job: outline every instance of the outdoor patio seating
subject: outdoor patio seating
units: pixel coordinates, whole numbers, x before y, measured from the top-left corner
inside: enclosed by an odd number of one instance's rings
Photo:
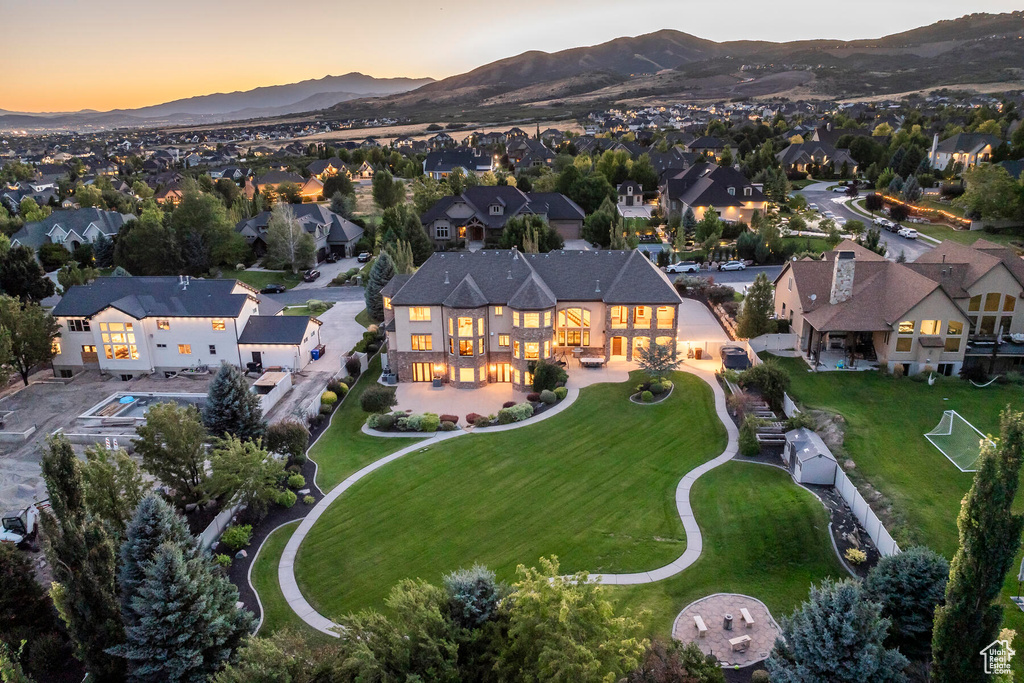
[[[694,617],[695,628],[696,627],[698,631],[698,637],[703,638],[707,635],[708,630],[701,616],[696,614]]]
[[[755,622],[748,609],[746,608],[741,608],[740,612],[743,620],[747,628],[752,628]]]
[[[731,650],[735,652],[745,652],[749,647],[751,640],[751,636],[746,635],[735,638],[729,639]]]

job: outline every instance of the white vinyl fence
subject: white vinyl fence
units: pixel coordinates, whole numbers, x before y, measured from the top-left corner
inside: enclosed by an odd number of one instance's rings
[[[229,525],[236,512],[243,506],[239,503],[230,508],[221,511],[200,535],[198,540],[202,550],[209,550],[218,540],[224,531]]]
[[[748,344],[751,350],[757,352],[779,350],[791,350],[796,349],[799,339],[797,335],[792,333],[784,334],[766,334],[749,340]]]
[[[900,553],[900,549],[895,541],[849,478],[841,468],[837,468],[836,475],[835,487],[846,502],[857,519],[875,544],[882,556],[890,556]]]

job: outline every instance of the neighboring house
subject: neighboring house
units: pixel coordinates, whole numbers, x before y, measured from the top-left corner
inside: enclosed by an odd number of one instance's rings
[[[424,173],[435,180],[443,180],[457,168],[462,169],[464,173],[484,173],[493,169],[493,160],[490,154],[466,148],[457,148],[432,151],[428,153],[423,163]]]
[[[559,193],[525,193],[516,188],[507,186],[476,186],[467,188],[460,196],[444,196],[420,218],[431,239],[440,246],[458,240],[484,241],[490,239],[494,241],[499,239],[506,223],[512,217],[522,215],[540,215],[565,239],[578,239],[586,213],[571,200]]]
[[[288,183],[297,185],[303,201],[316,201],[322,197],[323,191],[323,183],[314,176],[306,179],[295,173],[274,170],[257,179],[248,178],[244,188],[245,195],[251,200],[256,194],[268,191],[275,197],[279,186]]]
[[[435,253],[412,275],[394,277],[382,291],[391,370],[404,382],[427,382],[439,379],[459,388],[478,388],[493,383],[511,383],[516,390],[531,390],[531,364],[540,360],[554,361],[577,348],[606,360],[635,360],[638,351],[653,343],[677,348],[677,312],[681,299],[668,278],[638,251],[557,251],[544,254],[524,254],[514,250],[485,250],[457,254]]]
[[[786,173],[809,173],[809,166],[815,166],[833,169],[833,173],[847,177],[856,173],[858,169],[857,161],[851,157],[848,150],[835,148],[827,142],[808,142],[792,144],[785,149],[775,155]]]
[[[309,164],[308,170],[311,175],[323,181],[332,176],[342,174],[350,177],[351,175],[346,165],[338,157],[334,157],[324,160],[316,160]]]
[[[681,172],[666,175],[660,189],[660,201],[662,210],[666,216],[683,214],[691,208],[697,220],[701,220],[708,207],[713,207],[722,219],[728,222],[743,222],[749,224],[755,210],[763,215],[767,205],[767,200],[759,186],[752,183],[738,170],[713,164],[696,164]]]
[[[628,180],[618,186],[617,191],[618,200],[617,202],[619,206],[623,206],[630,207],[643,205],[643,190],[640,184],[632,180]]]
[[[355,171],[351,173],[351,177],[356,180],[372,180],[376,172],[372,165],[367,161],[363,161],[361,165]]]
[[[997,163],[997,165],[1003,167],[1008,172],[1010,176],[1018,180],[1024,179],[1024,159],[1018,160],[1009,160]]]
[[[354,255],[355,244],[363,235],[363,229],[342,216],[331,211],[325,206],[318,204],[290,205],[300,225],[314,237],[317,250],[316,255],[318,261],[322,261],[330,252],[346,258]],[[252,248],[257,257],[266,253],[266,237],[271,211],[264,211],[254,217],[239,222],[235,228]]]
[[[259,296],[256,290],[236,280],[191,280],[187,277],[100,277],[89,284],[70,287],[52,312],[60,326],[60,336],[55,342],[57,353],[52,362],[56,376],[67,377],[89,368],[125,379],[157,372],[171,373],[199,365],[217,366],[222,361],[244,368],[252,361],[266,368],[276,366],[288,371],[301,371],[311,360],[311,351],[321,344],[318,319],[307,316],[282,316],[280,306]]]
[[[697,138],[686,144],[686,151],[692,153],[700,155],[704,155],[706,159],[717,161],[723,153],[727,143],[719,138],[711,136],[705,136]]]
[[[10,238],[12,246],[22,245],[37,250],[44,244],[49,243],[63,244],[70,251],[85,243],[93,243],[101,235],[112,238],[117,234],[126,221],[137,218],[132,214],[123,214],[91,207],[71,210],[54,211],[43,220],[26,224]]]
[[[445,132],[441,132],[427,139],[427,146],[433,150],[437,150],[456,146],[456,142],[452,136]]]
[[[972,247],[947,240],[908,264],[894,263],[847,240],[820,261],[804,260],[787,263],[775,281],[775,315],[789,320],[794,333],[800,337],[800,350],[813,364],[825,357],[841,358],[847,364],[863,358],[894,369],[898,364],[907,375],[930,370],[943,375],[957,374],[964,365],[994,363],[997,372],[1024,365],[1024,346],[1002,338],[1024,333],[1024,312],[1015,305],[1024,292],[1024,263],[1007,247],[979,239]]]
[[[173,182],[160,188],[154,195],[154,200],[159,204],[163,204],[168,203],[172,205],[176,205],[181,202],[184,196],[184,191],[177,182]]]
[[[542,142],[526,137],[520,137],[509,142],[507,146],[507,154],[510,160],[518,166],[525,167],[550,165],[554,162],[555,153]]]
[[[0,202],[11,212],[17,214],[20,210],[20,202],[26,198],[32,198],[39,207],[46,206],[59,200],[58,190],[53,185],[34,182],[21,182],[12,187],[0,188]]]
[[[964,169],[990,161],[994,150],[1003,142],[997,135],[978,133],[958,133],[940,142],[938,133],[934,136],[933,143],[929,156],[929,162],[933,169],[944,170],[949,167],[951,163],[961,165]]]

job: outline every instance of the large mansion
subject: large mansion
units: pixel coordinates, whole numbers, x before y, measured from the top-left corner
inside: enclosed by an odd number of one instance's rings
[[[382,291],[389,352],[388,363],[401,381],[424,382],[441,379],[459,388],[474,388],[497,382],[509,382],[517,389],[527,389],[532,383],[531,369],[536,361],[558,361],[574,349],[607,359],[632,360],[637,350],[653,342],[675,348],[677,339],[677,308],[681,300],[670,281],[640,251],[557,251],[544,254],[527,254],[512,250],[484,250],[470,253],[434,253],[413,275],[396,275]]]

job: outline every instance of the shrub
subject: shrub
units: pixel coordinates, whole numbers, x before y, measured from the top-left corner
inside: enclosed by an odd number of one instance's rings
[[[325,416],[330,415],[333,410],[333,406],[326,404],[321,404],[319,408],[320,413]]]
[[[277,493],[275,497],[275,502],[279,505],[285,508],[291,508],[296,503],[297,499],[296,493],[290,490],[282,490]]]
[[[354,378],[359,376],[361,372],[361,362],[359,358],[353,355],[348,357],[345,362],[345,369],[349,376]]]
[[[769,674],[765,669],[761,669],[753,672],[751,675],[750,683],[770,683],[770,679]]]
[[[458,416],[447,414],[440,414],[439,418],[441,422],[449,422],[458,423],[459,419]]]
[[[300,474],[293,474],[287,478],[287,486],[292,489],[299,489],[304,487],[306,483],[304,476]]]
[[[310,506],[315,504],[315,498],[311,495],[307,495],[303,497],[302,501],[305,505]]]
[[[437,414],[430,413],[426,413],[421,416],[419,431],[431,433],[437,431],[441,422]]]
[[[510,408],[516,405],[517,404],[513,401],[509,401],[504,403],[502,407],[505,408]]]
[[[264,445],[269,451],[284,454],[294,461],[305,460],[305,452],[309,442],[309,430],[299,422],[291,421],[284,421],[269,425],[266,431]]]
[[[377,414],[371,415],[367,423],[372,428],[387,431],[392,429],[395,425],[397,418],[393,415],[385,413],[386,414]]]
[[[853,547],[847,549],[844,555],[845,559],[853,565],[859,565],[866,561],[867,557],[865,552]]]
[[[226,528],[221,537],[220,542],[236,552],[241,549],[249,545],[252,535],[252,525],[233,525]]]
[[[498,424],[508,424],[524,420],[533,415],[533,406],[529,403],[523,403],[519,404],[514,404],[510,407],[504,408],[498,413]]]
[[[349,386],[336,379],[332,379],[327,385],[327,390],[333,393],[339,398],[348,393]]]
[[[350,375],[345,375],[341,380],[342,384],[346,385],[350,388],[355,382],[355,378]]]
[[[321,395],[321,404],[330,406],[336,403],[338,399],[338,395],[331,391],[324,391]]]
[[[466,415],[465,420],[467,424],[475,424],[478,418],[483,417],[475,412],[473,412]]]
[[[316,316],[327,311],[330,306],[325,301],[314,299],[306,300],[306,306],[312,315]]]
[[[225,568],[229,567],[232,563],[233,559],[230,555],[224,554],[216,554],[214,557],[216,563],[220,566]]]
[[[453,431],[457,429],[457,424],[452,421],[446,420],[441,422],[439,427],[440,431]]]
[[[566,387],[562,386],[554,388],[554,393],[557,399],[560,400],[564,399],[566,396],[568,391]]]
[[[747,369],[740,374],[740,382],[744,387],[753,386],[758,388],[763,398],[776,410],[781,409],[784,395],[789,387],[790,378],[780,364],[773,360],[766,360],[760,364]]]
[[[529,402],[534,403],[540,400],[540,392],[531,392],[527,394],[526,399]]]
[[[330,284],[333,286],[340,286],[344,285],[348,281],[349,277],[346,273],[340,273],[332,279]]]
[[[326,418],[324,415],[318,413],[313,415],[308,418],[309,426],[312,428],[317,428],[325,422]]]
[[[756,430],[754,426],[754,422],[748,417],[741,427],[739,437],[739,451],[741,455],[752,457],[760,454],[760,445],[756,437]]]
[[[539,397],[540,401],[546,404],[551,405],[555,404],[558,399],[553,391],[549,390],[545,390],[539,393]]]
[[[370,413],[384,413],[396,405],[397,401],[394,390],[377,384],[369,386],[360,397],[360,403],[363,411]]]
[[[707,299],[713,304],[720,304],[734,300],[734,296],[736,292],[733,288],[723,285],[715,285],[707,288],[705,292]]]
[[[901,379],[904,375],[904,368],[902,364],[896,364],[893,369],[892,374],[893,379]],[[980,367],[979,365],[975,367]]]
[[[649,392],[655,395],[659,395],[664,393],[668,390],[664,385],[659,382],[655,382],[650,385]]]
[[[653,401],[653,393],[648,390],[641,393],[641,400],[646,403]]]
[[[542,360],[535,363],[532,368],[533,376],[533,382],[532,387],[533,391],[538,393],[544,390],[552,390],[560,383],[564,383],[567,379],[567,373],[562,367]]]

